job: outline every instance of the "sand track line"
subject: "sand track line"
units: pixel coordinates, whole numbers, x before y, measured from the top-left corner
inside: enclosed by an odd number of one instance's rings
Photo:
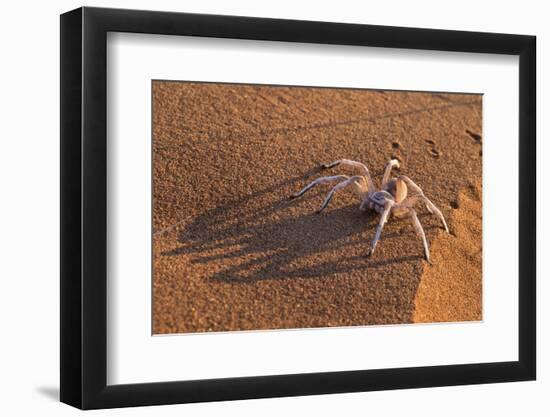
[[[466,102],[455,102],[448,104],[432,107],[425,107],[418,109],[409,110],[401,112],[391,113],[379,116],[370,117],[355,119],[321,123],[309,125],[275,129],[260,131],[261,134],[266,134],[290,132],[300,131],[314,129],[318,129],[341,126],[364,123],[367,122],[375,122],[381,120],[402,117],[425,112],[429,112],[447,109],[450,108],[462,106],[470,106],[480,104],[476,101],[470,101]]]
[[[423,107],[418,109],[414,109],[401,112],[389,113],[383,115],[356,119],[331,121],[307,125],[286,127],[266,130],[258,130],[256,134],[263,135],[268,135],[280,133],[296,132],[301,131],[317,129],[322,129],[334,127],[365,123],[395,118],[404,117],[416,114],[444,110],[455,107],[474,106],[479,105],[478,101],[469,101],[457,102],[431,107]],[[191,134],[204,135],[210,138],[222,139],[232,137],[233,133],[231,130],[226,134],[222,134],[206,131],[181,128],[182,132]]]
[[[171,225],[159,230],[155,231],[153,231],[152,236],[155,237],[159,236],[175,229],[179,226],[191,219],[194,216],[188,216],[188,217]]]

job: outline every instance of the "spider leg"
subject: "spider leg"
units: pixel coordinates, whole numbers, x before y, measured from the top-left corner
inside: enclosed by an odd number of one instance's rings
[[[345,180],[349,179],[349,177],[344,175],[339,175],[335,176],[328,176],[319,178],[315,180],[309,184],[300,191],[290,196],[290,198],[294,198],[301,197],[301,196],[312,188],[319,184],[322,184],[331,182],[339,180]]]
[[[374,239],[373,239],[370,250],[369,255],[373,255],[377,244],[380,238],[382,230],[387,220],[391,210],[394,204],[392,201],[388,200],[387,199],[384,210],[380,217],[379,223],[377,226]]]
[[[424,247],[424,251],[426,260],[431,264],[429,249],[425,234],[422,226],[420,222],[414,209],[409,207],[409,211],[413,225],[417,234],[422,240]]]
[[[370,175],[370,173],[366,165],[360,162],[345,159],[341,159],[333,162],[329,164],[323,164],[320,166],[324,169],[327,169],[335,167],[339,165],[345,165],[353,167],[362,169],[364,173],[367,180],[368,192],[371,193],[376,191],[374,184]]]
[[[418,195],[410,197],[412,198],[421,199],[425,205],[427,209],[431,214],[435,214],[441,221],[447,233],[449,233],[449,229],[442,213],[424,194],[421,188],[408,177],[403,175],[398,178],[403,180],[412,191]]]
[[[399,161],[395,159],[391,159],[386,166],[382,181],[381,187],[383,190],[390,178],[391,172],[393,167],[395,167],[399,168]]]
[[[354,176],[342,182],[333,187],[327,196],[322,205],[316,212],[319,213],[324,210],[332,198],[335,192],[340,190],[350,185],[355,184],[358,191],[361,192],[361,185],[356,181],[360,181],[365,178],[362,176]]]
[[[424,203],[425,203],[427,208],[430,213],[434,214],[439,218],[443,225],[447,233],[450,233],[446,222],[444,217],[442,213],[427,197],[423,196]]]
[[[407,176],[403,175],[401,175],[397,178],[405,182],[410,190],[414,193],[420,195],[424,195],[423,190]]]

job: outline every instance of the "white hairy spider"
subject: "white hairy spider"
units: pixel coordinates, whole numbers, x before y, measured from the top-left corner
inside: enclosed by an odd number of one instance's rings
[[[335,192],[352,184],[361,201],[359,209],[363,212],[370,208],[380,214],[380,218],[369,254],[373,254],[381,234],[382,230],[390,215],[401,216],[408,214],[418,235],[422,239],[426,260],[431,263],[428,245],[424,231],[413,206],[418,202],[423,203],[429,212],[438,216],[447,232],[449,232],[446,222],[441,212],[424,194],[421,188],[417,185],[407,176],[401,175],[396,178],[389,178],[393,167],[399,168],[399,162],[393,158],[386,166],[380,190],[376,189],[367,167],[362,163],[350,160],[342,159],[329,164],[323,164],[321,168],[326,169],[341,165],[346,165],[361,169],[365,174],[350,177],[343,175],[321,177],[312,182],[300,191],[292,195],[291,198],[298,198],[318,184],[340,181],[337,185],[332,188],[321,206],[316,213],[320,213],[328,205]],[[407,196],[410,190],[411,195]]]

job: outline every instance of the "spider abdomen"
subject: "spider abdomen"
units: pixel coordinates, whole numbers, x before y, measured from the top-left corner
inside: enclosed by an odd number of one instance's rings
[[[387,183],[384,189],[392,195],[397,203],[399,203],[407,198],[407,187],[404,181],[396,178],[391,178]]]

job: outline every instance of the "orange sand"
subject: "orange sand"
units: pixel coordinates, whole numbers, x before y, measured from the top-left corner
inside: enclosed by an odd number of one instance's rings
[[[481,95],[467,95],[164,82],[153,82],[153,329],[154,333],[192,332],[406,323],[481,319],[481,125]],[[452,234],[447,236],[435,217],[419,208],[419,216],[427,235],[434,263],[431,267],[424,261],[422,245],[408,219],[388,221],[374,257],[366,256],[378,220],[375,213],[360,213],[356,196],[348,190],[337,195],[322,214],[314,214],[329,189],[327,185],[318,187],[300,199],[288,200],[288,196],[320,175],[319,164],[342,158],[359,160],[367,164],[378,182],[385,164],[392,155],[402,162],[400,171],[417,182],[448,219]],[[347,169],[335,168],[332,173],[352,173]]]

